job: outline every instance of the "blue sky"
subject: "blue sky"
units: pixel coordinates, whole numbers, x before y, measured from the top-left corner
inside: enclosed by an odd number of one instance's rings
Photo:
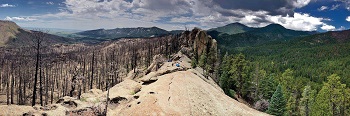
[[[289,29],[308,31],[332,31],[350,29],[350,0],[0,0],[0,20],[10,20],[15,22],[19,25],[23,27],[54,28],[86,30],[104,28],[108,29],[126,27],[148,27],[157,26],[168,30],[183,29],[186,27],[198,27],[207,29],[225,25],[231,23],[238,22],[251,27],[262,27],[272,23],[278,23]]]

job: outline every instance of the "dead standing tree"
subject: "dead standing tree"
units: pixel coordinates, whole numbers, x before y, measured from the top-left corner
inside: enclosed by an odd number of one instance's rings
[[[37,95],[36,96],[37,90],[37,84],[39,73],[42,73],[41,72],[41,50],[43,46],[44,39],[46,35],[45,33],[39,30],[40,31],[32,31],[31,36],[32,42],[33,40],[34,48],[36,53],[35,58],[36,58],[35,63],[35,74],[34,81],[33,92],[32,101],[32,105],[33,107],[36,103],[36,99]],[[40,89],[40,96],[42,93],[42,89]],[[42,102],[42,97],[41,100],[41,105],[43,105]],[[46,32],[48,32],[47,30]],[[40,68],[40,72],[39,71]],[[41,74],[40,75],[41,77]],[[40,80],[41,82],[41,79]]]

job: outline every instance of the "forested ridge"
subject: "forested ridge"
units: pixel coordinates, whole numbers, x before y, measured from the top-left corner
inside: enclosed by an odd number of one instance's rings
[[[350,75],[350,52],[350,46],[349,37],[345,31],[342,32],[330,32],[301,37],[293,38],[287,41],[283,40],[273,41],[264,43],[241,46],[230,46],[229,43],[221,44],[218,42],[222,51],[223,56],[221,66],[220,84],[226,93],[235,98],[243,97],[251,105],[258,110],[266,112],[270,114],[279,115],[312,115],[316,116],[323,115],[350,115],[350,99],[349,95]],[[281,86],[281,90],[277,89]]]

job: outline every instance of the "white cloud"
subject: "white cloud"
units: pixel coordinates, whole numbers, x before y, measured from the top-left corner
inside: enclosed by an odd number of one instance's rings
[[[327,9],[329,8],[326,6],[322,6],[317,10],[322,11],[323,11]]]
[[[5,4],[1,4],[0,7],[15,7],[15,5]]]
[[[346,19],[346,21],[350,22],[350,17],[349,15]]]
[[[311,1],[312,0],[293,0],[293,4],[296,8],[300,8],[305,6],[309,4]]]
[[[280,15],[276,16],[268,16],[267,19],[268,20],[273,23],[281,24],[283,26],[289,29],[299,30],[308,31],[316,31],[318,27],[325,24],[325,23],[321,22],[325,19],[311,16],[309,14],[303,13],[305,14],[299,13],[294,13],[294,15],[293,17],[289,16],[288,15],[284,17]]]
[[[323,30],[330,31],[334,31],[336,28],[335,27],[331,25],[323,24],[321,28]]]
[[[15,21],[34,21],[37,20],[29,17],[11,17],[7,16],[4,20]]]
[[[130,2],[123,0],[66,0],[64,3],[65,7],[60,9],[60,13],[30,16],[12,17],[5,17],[9,20],[26,21],[24,20],[32,21],[30,24],[26,23],[20,23],[21,25],[28,26],[33,25],[37,26],[66,28],[75,29],[90,29],[105,28],[128,27],[144,27],[157,26],[168,30],[179,29],[183,29],[185,24],[189,27],[199,27],[203,29],[207,29],[224,25],[235,22],[241,23],[251,27],[262,27],[272,23],[277,23],[282,25],[289,29],[309,31],[315,31],[326,23],[322,23],[328,19],[310,16],[310,14],[294,13],[294,16],[274,15],[269,11],[259,10],[260,11],[244,9],[224,8],[214,2],[216,0],[209,0],[205,1],[199,0],[133,0]],[[309,4],[310,0],[288,0],[289,5],[292,5],[292,9],[296,8],[300,8]]]
[[[54,5],[54,2],[49,1],[51,2],[46,2],[46,4],[50,5]]]
[[[345,30],[347,29],[343,26],[339,27],[341,28],[335,29],[339,31]]]
[[[339,4],[335,4],[337,5],[332,5],[332,8],[329,10],[335,10],[341,5]]]
[[[343,2],[345,6],[346,9],[349,10],[350,10],[350,0],[333,0],[336,1]]]

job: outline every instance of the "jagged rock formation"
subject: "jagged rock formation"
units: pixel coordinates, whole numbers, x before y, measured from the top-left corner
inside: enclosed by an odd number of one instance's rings
[[[211,37],[211,36],[206,33],[207,32],[198,28],[195,28],[191,31],[187,31],[183,32],[180,38],[181,39],[185,40],[185,44],[183,45],[189,45],[184,47],[188,47],[192,48],[195,54],[193,54],[197,57],[199,56],[204,52],[209,52],[210,48],[215,48],[213,49],[217,50],[217,41]]]

